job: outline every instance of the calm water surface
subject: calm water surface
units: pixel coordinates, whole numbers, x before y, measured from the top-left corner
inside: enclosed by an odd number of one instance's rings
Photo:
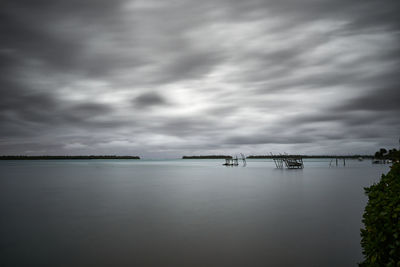
[[[329,168],[329,160],[310,160],[305,162],[305,170],[275,170],[273,163],[260,160],[249,161],[247,167],[224,167],[221,160],[187,160],[153,161],[105,160],[69,161],[0,161],[0,266],[85,266],[90,265],[101,266],[264,266],[355,266],[362,258],[359,232],[363,210],[367,200],[362,188],[378,180],[381,174],[387,172],[390,167],[383,165],[372,165],[370,161],[347,161],[347,166]]]

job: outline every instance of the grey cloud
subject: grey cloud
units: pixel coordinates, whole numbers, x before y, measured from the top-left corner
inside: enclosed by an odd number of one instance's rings
[[[374,88],[374,90],[368,93],[363,96],[357,98],[351,99],[346,103],[338,107],[339,110],[347,110],[371,111],[378,112],[391,111],[394,116],[400,116],[400,89],[399,84],[392,87],[382,88]]]
[[[316,140],[315,139],[308,137],[303,136],[301,137],[297,137],[297,138],[293,136],[289,137],[287,137],[276,135],[275,136],[269,135],[262,135],[252,134],[254,135],[246,136],[234,136],[229,138],[225,140],[226,143],[231,144],[241,145],[246,144],[292,144],[307,143],[311,143]]]
[[[221,132],[228,132],[234,128],[234,127],[224,124],[220,119],[216,118],[212,118],[200,115],[195,117],[188,117],[170,118],[162,121],[156,128],[157,132],[162,132],[168,135],[174,136],[178,136],[182,138],[192,137],[193,138],[201,138],[205,136],[211,140],[215,141],[221,139]]]
[[[104,104],[94,103],[85,103],[81,104],[78,104],[70,108],[71,111],[74,112],[78,113],[80,115],[85,115],[83,114],[92,115],[104,115],[112,111],[112,107],[109,106]]]
[[[0,33],[3,39],[0,48],[0,150],[4,153],[23,153],[27,151],[63,153],[81,145],[79,152],[97,153],[110,151],[148,151],[152,155],[194,151],[234,150],[240,147],[253,147],[258,154],[271,146],[284,147],[292,145],[305,150],[314,147],[335,149],[340,148],[359,153],[359,148],[343,145],[361,139],[369,143],[368,152],[372,152],[378,144],[389,144],[399,132],[399,96],[400,76],[397,70],[400,65],[399,28],[400,2],[390,0],[383,3],[375,1],[289,0],[264,0],[170,1],[149,2],[124,0],[54,1],[7,1],[0,2]]]
[[[222,56],[215,53],[205,51],[201,52],[197,51],[179,51],[179,54],[173,62],[163,70],[168,74],[163,77],[163,74],[159,75],[162,77],[161,82],[169,82],[184,79],[202,78],[200,77],[210,72],[221,60]]]
[[[133,99],[133,105],[136,107],[140,108],[144,108],[158,106],[162,106],[167,104],[168,102],[164,97],[157,93],[153,92],[147,92],[149,93],[144,93]]]

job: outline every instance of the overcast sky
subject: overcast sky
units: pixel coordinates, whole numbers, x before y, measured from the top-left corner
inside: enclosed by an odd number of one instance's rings
[[[112,0],[25,0],[1,0],[0,8],[0,154],[54,155],[101,154],[136,155],[149,158],[177,157],[196,154],[263,154],[283,152],[309,154],[336,154],[372,153],[381,147],[397,147],[400,134],[400,2],[396,0],[364,0],[360,1],[342,0],[158,0]]]

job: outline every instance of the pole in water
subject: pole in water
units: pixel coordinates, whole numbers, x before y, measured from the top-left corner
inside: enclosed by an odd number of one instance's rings
[[[345,158],[343,158],[343,161],[345,167],[346,165]]]
[[[338,158],[336,158],[336,166],[338,166]]]

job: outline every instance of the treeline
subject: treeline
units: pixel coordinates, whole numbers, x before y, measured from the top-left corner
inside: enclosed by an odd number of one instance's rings
[[[361,157],[362,158],[373,158],[373,156],[371,155],[251,155],[246,158],[251,159],[271,159],[275,157],[284,156],[292,157],[311,158],[337,158],[356,159]]]
[[[51,156],[47,155],[37,156],[15,155],[7,155],[5,156],[0,156],[0,160],[78,160],[99,159],[133,159],[138,160],[141,158],[138,156],[127,156],[107,155],[92,155],[84,156],[80,155],[76,156]]]
[[[221,159],[232,158],[232,156],[226,155],[200,155],[198,156],[183,156],[182,159]]]
[[[386,148],[382,148],[374,154],[374,158],[377,159],[396,160],[400,160],[400,151],[394,148],[389,150],[384,149]]]

